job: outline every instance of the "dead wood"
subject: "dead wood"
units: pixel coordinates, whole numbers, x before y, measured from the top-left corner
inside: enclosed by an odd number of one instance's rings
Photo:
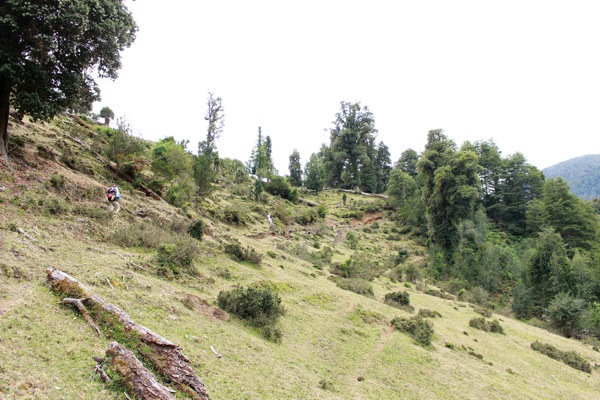
[[[145,346],[145,358],[152,364],[154,368],[177,385],[181,391],[196,400],[208,400],[209,396],[202,382],[192,369],[189,358],[184,355],[180,347],[145,327],[138,324],[120,308],[108,302],[99,296],[93,293],[85,286],[67,274],[55,268],[48,268],[46,271],[48,275],[48,280],[51,284],[53,289],[71,297],[85,297],[87,305],[101,313],[111,315],[117,319],[126,335],[132,338],[138,338]]]
[[[106,164],[110,170],[121,178],[135,185],[144,191],[147,197],[151,197],[156,200],[163,201],[165,200],[162,197],[152,190],[140,182],[136,182],[135,177],[122,171],[117,168],[117,164],[109,161]]]
[[[220,358],[223,356],[215,350],[213,346],[210,346],[211,351],[218,357],[216,358]]]
[[[111,369],[118,373],[121,378],[120,383],[127,388],[134,394],[136,398],[146,400],[170,400],[175,398],[172,391],[157,381],[152,373],[145,368],[132,352],[116,342],[111,342],[106,352],[107,356],[109,357]]]
[[[96,324],[92,319],[87,309],[83,303],[82,299],[69,298],[65,298],[62,300],[63,304],[67,304],[74,305],[79,311],[82,315],[85,320],[91,328],[92,327],[96,331],[99,337],[102,336],[99,328]]]
[[[299,198],[298,200],[306,204],[311,207],[318,207],[319,205],[319,204],[305,199],[303,198]]]

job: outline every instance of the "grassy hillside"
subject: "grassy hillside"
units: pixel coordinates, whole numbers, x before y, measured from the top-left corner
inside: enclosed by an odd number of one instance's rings
[[[591,399],[600,392],[600,373],[593,367],[591,373],[579,371],[531,349],[532,342],[548,343],[563,351],[575,351],[593,366],[600,361],[600,353],[590,345],[565,338],[496,313],[486,320],[498,320],[505,334],[486,332],[469,326],[470,320],[481,316],[476,307],[438,289],[428,281],[404,282],[391,261],[401,248],[408,255],[401,266],[424,266],[427,262],[427,250],[387,219],[378,198],[347,194],[330,191],[316,196],[305,193],[301,197],[326,206],[326,217],[305,226],[295,223],[293,217],[310,212],[308,205],[296,205],[269,195],[259,203],[250,198],[251,183],[234,184],[223,179],[212,194],[184,211],[147,196],[127,182],[117,180],[93,150],[101,138],[64,118],[49,124],[11,122],[13,171],[0,171],[0,399],[126,399],[122,386],[105,384],[95,375],[93,356],[104,356],[112,333],[103,326],[103,337],[98,337],[77,311],[63,304],[46,282],[46,267],[60,268],[145,326],[181,346],[213,399],[560,399]],[[286,311],[278,325],[282,335],[280,343],[266,340],[258,329],[216,308],[218,294],[239,285],[243,287],[258,283],[277,292]],[[373,296],[360,295],[335,285],[330,267],[360,253],[372,268],[380,271],[371,283]],[[395,317],[412,317],[425,308],[440,315],[429,319],[435,331],[431,345],[425,347],[390,325]],[[180,271],[163,262],[164,244],[174,243],[193,258],[193,263]],[[116,182],[123,190],[122,212],[114,215],[102,200],[104,187]],[[261,262],[235,261],[224,250],[237,240],[242,248],[252,248],[262,257]],[[408,292],[414,311],[389,306],[382,301],[389,292]],[[201,243],[190,237],[186,230],[190,223],[201,217],[206,225]],[[247,223],[238,225],[227,222],[230,212],[237,212]],[[290,223],[269,225],[268,214]],[[327,253],[332,256],[331,262],[319,256]],[[210,346],[223,355],[217,358]]]

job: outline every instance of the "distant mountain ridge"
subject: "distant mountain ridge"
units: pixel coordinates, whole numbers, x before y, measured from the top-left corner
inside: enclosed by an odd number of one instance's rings
[[[542,170],[547,179],[560,177],[568,182],[572,193],[583,199],[588,200],[600,197],[600,154],[591,154],[567,160]]]

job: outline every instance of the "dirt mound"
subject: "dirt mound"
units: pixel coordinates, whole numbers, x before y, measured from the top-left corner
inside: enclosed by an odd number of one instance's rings
[[[182,302],[185,306],[194,310],[206,316],[215,320],[228,321],[230,317],[228,313],[224,311],[217,307],[210,305],[206,300],[194,295],[190,294],[185,294]]]

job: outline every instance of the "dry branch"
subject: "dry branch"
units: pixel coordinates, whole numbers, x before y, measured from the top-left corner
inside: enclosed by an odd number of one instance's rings
[[[311,207],[318,207],[319,205],[319,204],[305,199],[303,198],[299,198],[298,200],[306,204]]]
[[[181,391],[196,400],[208,400],[209,396],[202,382],[192,369],[189,358],[184,355],[180,347],[145,327],[138,324],[129,316],[123,310],[91,292],[88,288],[67,274],[55,268],[48,268],[46,271],[48,275],[48,280],[55,291],[61,292],[67,296],[78,297],[86,297],[86,304],[99,313],[111,315],[118,320],[125,334],[132,338],[138,338],[145,346],[145,356],[154,368],[177,385]]]
[[[65,298],[61,301],[65,304],[73,305],[77,308],[82,315],[85,320],[97,333],[100,338],[102,336],[99,328],[96,324],[92,319],[82,300],[73,298]]]
[[[171,400],[176,398],[169,389],[157,381],[152,373],[145,368],[132,352],[116,342],[111,342],[106,353],[110,360],[110,365],[112,369],[118,373],[121,378],[120,383],[127,388],[134,394],[136,398],[144,400]]]
[[[222,356],[222,355],[215,350],[213,346],[210,346],[211,351],[219,358],[223,357]]]

